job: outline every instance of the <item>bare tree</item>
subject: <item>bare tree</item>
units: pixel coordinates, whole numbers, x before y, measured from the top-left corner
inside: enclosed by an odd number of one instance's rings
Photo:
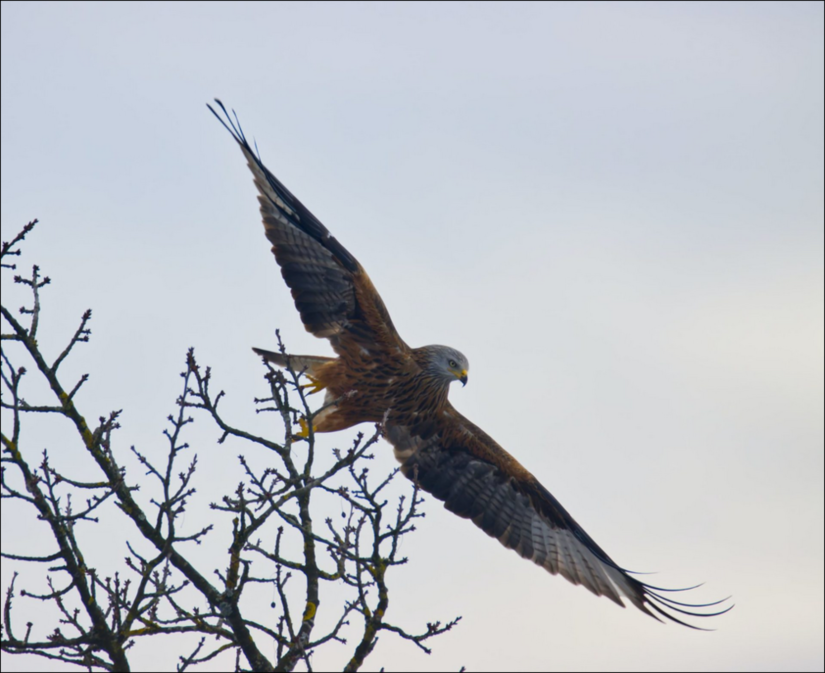
[[[119,411],[113,411],[90,426],[76,398],[88,375],[67,383],[61,377],[60,367],[77,345],[90,340],[91,311],[86,311],[59,356],[49,358],[38,346],[42,291],[50,282],[35,265],[28,277],[13,276],[30,291],[31,305],[15,312],[2,305],[2,507],[34,511],[54,550],[50,554],[32,555],[25,539],[4,540],[3,562],[15,570],[5,592],[2,622],[2,652],[34,655],[94,670],[129,671],[131,649],[174,633],[179,640],[177,670],[184,670],[234,652],[235,670],[312,670],[312,653],[332,642],[348,645],[340,668],[352,672],[362,667],[382,631],[389,631],[430,653],[424,642],[451,629],[459,620],[429,623],[421,633],[412,633],[388,621],[389,595],[387,575],[407,560],[399,555],[399,540],[413,530],[420,503],[417,485],[391,504],[383,494],[397,472],[374,478],[367,466],[381,431],[358,439],[346,450],[334,449],[322,468],[313,434],[304,439],[291,434],[299,415],[312,419],[299,372],[266,368],[267,393],[256,401],[257,411],[276,414],[284,425],[278,442],[235,427],[218,411],[223,392],[213,393],[213,372],[197,364],[193,349],[188,350],[177,407],[164,433],[168,447],[161,463],[135,447],[125,450],[117,435]],[[198,459],[183,437],[196,416],[209,418],[221,431],[220,443],[230,436],[246,443],[249,451],[266,457],[267,468],[255,468],[245,455],[238,456],[244,478],[210,507],[232,522],[223,529],[217,523],[189,532],[182,517],[198,484]],[[58,470],[50,462],[48,450],[38,453],[26,440],[25,429],[45,415],[59,418],[65,434],[78,437],[96,472]],[[124,550],[124,565],[111,571],[98,571],[92,548],[84,548],[85,530],[100,524],[103,515],[118,517],[118,527],[100,532]],[[229,541],[222,567],[202,567],[210,562],[195,551],[207,537],[218,535]],[[1,249],[3,274],[11,272],[25,236],[35,227],[36,219]],[[263,583],[277,596],[270,618],[251,617]],[[24,622],[15,616],[20,600],[51,607]],[[144,469],[143,475],[125,466],[136,459]],[[331,510],[344,514],[340,523],[323,513]],[[328,628],[315,629],[322,611]],[[23,568],[28,586],[20,586]],[[324,591],[333,584],[344,591]]]

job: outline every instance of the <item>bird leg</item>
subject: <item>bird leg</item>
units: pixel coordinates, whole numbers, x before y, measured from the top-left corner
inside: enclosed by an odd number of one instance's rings
[[[321,391],[325,389],[326,385],[321,383],[320,381],[307,374],[306,376],[311,382],[302,386],[301,385],[302,389],[310,389],[307,394],[310,395]]]
[[[300,428],[300,430],[295,434],[299,437],[304,438],[309,438],[309,426],[306,417],[301,416],[298,421]],[[313,423],[313,430],[315,430],[315,427]]]

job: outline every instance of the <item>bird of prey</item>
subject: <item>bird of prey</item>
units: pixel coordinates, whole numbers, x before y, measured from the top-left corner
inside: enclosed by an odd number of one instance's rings
[[[296,370],[304,370],[316,390],[325,390],[325,407],[311,419],[314,433],[339,431],[363,422],[380,423],[405,476],[441,501],[448,510],[471,521],[500,543],[540,566],[624,607],[622,596],[640,610],[660,621],[660,616],[695,629],[677,616],[710,617],[726,612],[734,606],[708,611],[728,599],[699,605],[677,601],[661,593],[693,589],[665,589],[640,582],[612,560],[535,477],[479,427],[459,413],[447,400],[451,382],[468,382],[469,360],[455,348],[435,344],[412,349],[399,335],[382,300],[362,265],[329,231],[263,164],[247,141],[238,122],[216,98],[224,117],[208,106],[238,143],[254,176],[266,236],[307,331],[329,341],[338,358],[290,355],[288,360]],[[278,366],[287,366],[285,355],[255,348],[255,352]],[[302,434],[309,432],[304,421]]]

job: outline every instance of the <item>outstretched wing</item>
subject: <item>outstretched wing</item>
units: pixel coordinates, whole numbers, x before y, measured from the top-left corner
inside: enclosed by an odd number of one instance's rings
[[[374,353],[376,349],[387,351],[408,353],[409,348],[397,333],[385,305],[360,263],[335,239],[321,222],[266,168],[250,147],[236,118],[232,119],[220,100],[215,100],[225,117],[225,121],[211,106],[207,106],[232,135],[243,151],[254,177],[266,236],[272,244],[272,250],[291,293],[306,329],[315,336],[329,339],[335,351],[343,357],[362,348]]]
[[[485,433],[448,404],[446,411],[432,427],[418,434],[412,428],[388,425],[384,435],[393,446],[403,474],[445,504],[445,508],[462,517],[471,519],[477,526],[509,548],[554,574],[560,574],[574,584],[581,584],[598,596],[606,596],[624,608],[622,595],[639,609],[660,621],[660,616],[692,628],[698,628],[681,620],[671,612],[696,617],[708,617],[728,612],[733,606],[714,612],[696,610],[717,605],[726,600],[703,604],[683,603],[664,596],[660,592],[684,591],[690,589],[665,589],[640,582],[613,561],[536,478]]]

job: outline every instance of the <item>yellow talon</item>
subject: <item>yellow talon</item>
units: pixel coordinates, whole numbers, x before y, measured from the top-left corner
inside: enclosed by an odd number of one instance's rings
[[[307,375],[307,377],[310,381],[310,383],[302,386],[302,389],[311,389],[307,394],[313,394],[325,389],[327,387],[316,379],[311,376]]]
[[[299,432],[295,433],[300,437],[305,438],[309,438],[309,427],[307,421],[305,417],[300,417],[298,423],[299,421],[300,428]]]

